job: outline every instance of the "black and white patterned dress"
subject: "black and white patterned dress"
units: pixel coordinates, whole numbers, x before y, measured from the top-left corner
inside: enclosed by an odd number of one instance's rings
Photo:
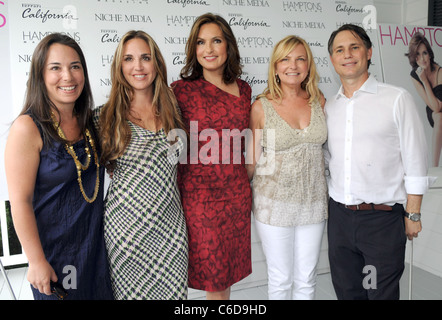
[[[173,300],[187,298],[187,279],[188,251],[186,227],[176,180],[177,164],[172,161],[168,152],[171,146],[163,129],[155,133],[129,122],[132,135],[131,140],[122,156],[117,159],[115,168],[105,201],[104,231],[115,299],[150,299]],[[183,149],[183,143],[180,139],[174,146],[179,154]]]

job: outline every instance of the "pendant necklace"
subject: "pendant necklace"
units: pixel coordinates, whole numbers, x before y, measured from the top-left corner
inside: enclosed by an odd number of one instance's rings
[[[81,163],[81,162],[78,158],[72,145],[66,143],[65,148],[69,155],[73,158],[77,171],[77,180],[82,194],[85,200],[89,203],[94,202],[98,194],[99,188],[99,166],[98,157],[94,141],[88,129],[86,127],[85,134],[85,150],[87,157],[85,164]],[[90,164],[91,160],[91,151],[88,146],[88,141],[94,155],[94,160],[96,167],[97,176],[96,177],[95,187],[93,196],[90,198],[87,196],[84,190],[81,175],[83,171],[87,170]],[[52,111],[51,115],[53,122],[54,127],[57,131],[58,134],[62,139],[67,140],[59,124],[56,120],[54,113]]]

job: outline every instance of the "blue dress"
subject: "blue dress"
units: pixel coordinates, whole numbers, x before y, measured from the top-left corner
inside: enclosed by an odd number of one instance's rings
[[[92,203],[86,202],[81,192],[77,178],[77,171],[73,158],[68,153],[63,144],[54,141],[52,148],[48,148],[44,146],[40,154],[40,163],[36,179],[33,204],[40,238],[46,258],[54,270],[58,278],[58,282],[64,286],[68,293],[66,300],[106,300],[113,299],[103,232],[103,192],[104,168],[100,168],[100,181],[99,190],[96,200]],[[93,196],[96,179],[96,165],[92,154],[89,167],[81,176],[85,193],[89,197]],[[85,149],[85,139],[74,144],[74,149],[79,160],[84,163],[87,156]],[[35,300],[57,299],[54,295],[49,296],[42,294],[31,286]],[[41,127],[36,123],[41,135]]]

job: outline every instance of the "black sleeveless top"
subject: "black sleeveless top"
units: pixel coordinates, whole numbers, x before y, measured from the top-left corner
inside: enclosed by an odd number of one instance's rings
[[[432,89],[435,96],[438,100],[442,101],[442,84],[439,84],[432,88]],[[429,106],[426,106],[427,118],[432,128],[433,126],[434,128],[434,122],[432,116],[433,111],[432,110]],[[423,84],[416,72],[415,70],[412,70],[410,74],[412,78],[414,78],[416,80],[423,86]],[[438,73],[441,68],[440,66],[437,72]]]

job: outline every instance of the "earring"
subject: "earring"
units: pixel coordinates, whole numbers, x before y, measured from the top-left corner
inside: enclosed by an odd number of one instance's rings
[[[276,82],[279,83],[280,83],[280,79],[278,74],[276,74],[275,79],[276,77]]]

